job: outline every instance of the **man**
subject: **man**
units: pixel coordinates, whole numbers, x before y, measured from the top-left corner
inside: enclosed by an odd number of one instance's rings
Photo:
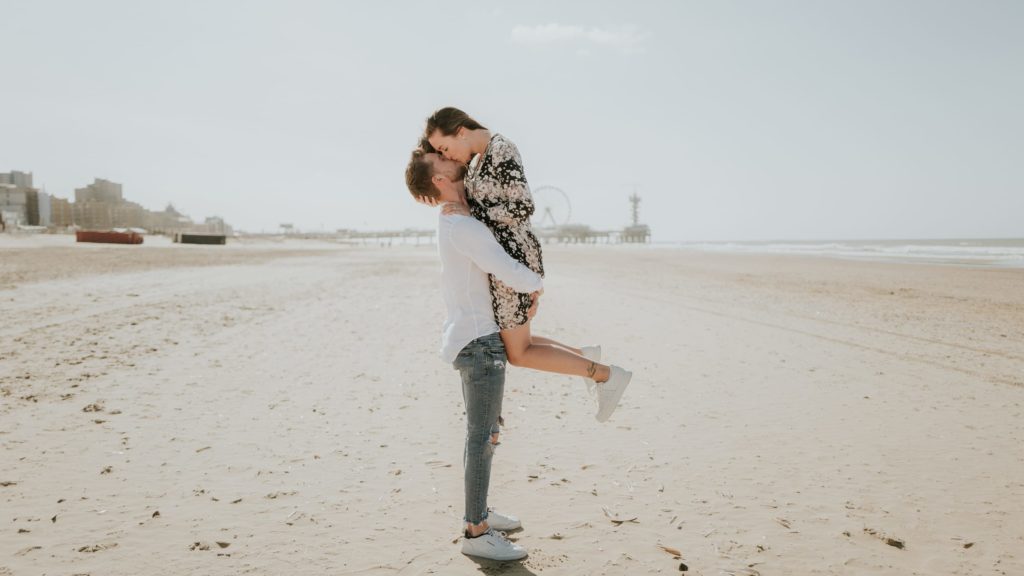
[[[465,473],[465,530],[462,550],[464,554],[496,560],[518,560],[527,556],[526,550],[506,538],[499,530],[511,530],[520,527],[518,519],[486,508],[492,456],[497,440],[498,422],[501,411],[507,357],[493,313],[488,273],[521,292],[535,294],[530,316],[534,315],[543,285],[540,276],[508,255],[485,225],[471,217],[457,214],[440,214],[438,230],[438,244],[442,267],[442,289],[447,312],[442,338],[442,358],[460,371],[467,417],[467,431],[464,455]],[[413,153],[406,171],[406,183],[414,197],[425,196],[443,203],[467,204],[463,182],[465,166],[417,148]]]

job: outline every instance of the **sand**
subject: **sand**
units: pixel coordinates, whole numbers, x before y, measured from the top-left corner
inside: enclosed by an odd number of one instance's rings
[[[490,504],[523,518],[524,529],[509,535],[531,552],[521,564],[474,560],[461,554],[463,406],[457,373],[437,358],[442,309],[436,253],[429,247],[357,248],[298,242],[183,247],[148,240],[142,247],[75,245],[61,238],[0,240],[0,574],[225,574],[674,574],[684,562],[692,575],[1023,574],[1024,555],[1024,271],[618,247],[547,247],[547,286],[534,332],[577,344],[602,343],[607,360],[635,370],[634,381],[610,423],[595,422],[596,407],[579,379],[510,368],[504,410],[507,426],[494,463]]]

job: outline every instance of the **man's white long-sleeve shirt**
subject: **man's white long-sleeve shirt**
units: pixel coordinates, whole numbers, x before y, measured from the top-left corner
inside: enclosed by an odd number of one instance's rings
[[[476,339],[499,331],[494,316],[488,274],[492,274],[507,285],[522,293],[529,293],[542,289],[543,283],[540,276],[507,254],[484,224],[471,217],[454,214],[448,215],[440,214],[438,231],[438,248],[442,265],[442,290],[448,316],[443,326],[441,358],[450,364],[468,343]]]

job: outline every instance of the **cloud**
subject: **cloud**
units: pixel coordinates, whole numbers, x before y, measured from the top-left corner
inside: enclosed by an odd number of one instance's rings
[[[645,51],[645,45],[648,34],[640,31],[634,26],[627,26],[610,29],[551,23],[533,26],[516,26],[511,33],[512,41],[519,44],[534,46],[561,44],[573,45],[578,47],[592,45],[608,47],[627,53],[640,53]]]

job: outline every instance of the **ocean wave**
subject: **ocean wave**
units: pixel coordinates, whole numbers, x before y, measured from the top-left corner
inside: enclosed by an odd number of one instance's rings
[[[986,240],[867,241],[824,241],[732,242],[687,242],[670,245],[675,247],[705,251],[742,253],[766,253],[806,255],[884,261],[913,261],[944,264],[1001,267],[1024,267],[1024,239],[1001,240]]]

